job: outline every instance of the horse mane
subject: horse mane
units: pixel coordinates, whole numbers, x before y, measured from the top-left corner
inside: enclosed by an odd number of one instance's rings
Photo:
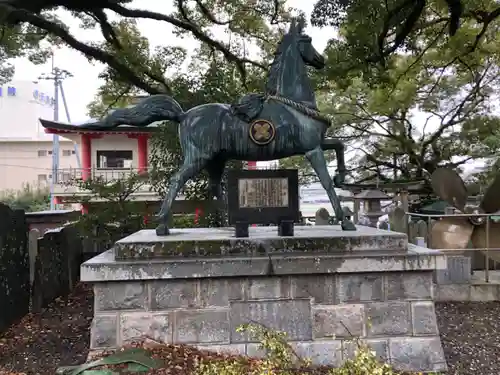
[[[287,38],[287,35],[285,35],[278,44],[273,56],[273,61],[270,66],[267,75],[266,92],[271,94],[275,94],[277,89],[276,90],[278,75],[278,71],[280,67],[281,61],[281,57],[283,53],[284,48],[283,44]]]
[[[269,70],[267,74],[267,81],[265,89],[265,94],[259,93],[251,93],[244,96],[237,102],[232,104],[231,107],[232,113],[244,121],[250,122],[258,116],[261,112],[267,95],[276,95],[278,91],[279,70],[281,69],[282,61],[282,57],[284,52],[294,40],[292,34],[288,33],[282,37],[275,50],[273,60],[269,67]]]

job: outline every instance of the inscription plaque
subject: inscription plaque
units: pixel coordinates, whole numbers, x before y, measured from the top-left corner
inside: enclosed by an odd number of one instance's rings
[[[274,178],[264,179],[256,178],[254,179],[240,179],[238,185],[239,203],[239,207],[244,208],[275,207],[288,207],[289,203],[288,190],[288,178]]]
[[[248,237],[248,226],[251,224],[278,225],[278,234],[284,236],[293,236],[293,223],[300,221],[298,186],[298,171],[294,169],[277,169],[275,170],[230,170],[228,174],[228,208],[229,224],[236,226],[236,237]]]

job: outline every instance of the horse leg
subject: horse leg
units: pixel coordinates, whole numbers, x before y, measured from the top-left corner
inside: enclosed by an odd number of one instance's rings
[[[206,169],[208,173],[208,179],[210,199],[217,198],[217,207],[215,211],[216,221],[216,226],[220,227],[223,226],[223,216],[221,208],[221,201],[223,200],[222,177],[224,172],[225,166],[225,161],[216,159],[212,159],[211,161],[207,163]]]
[[[321,146],[322,150],[334,150],[336,155],[337,163],[337,173],[334,177],[333,181],[335,186],[339,188],[343,185],[345,178],[346,172],[345,159],[344,150],[345,152],[345,147],[343,142],[337,139],[325,139]]]
[[[329,175],[325,158],[321,147],[318,147],[306,153],[305,155],[319,179],[322,186],[325,190],[328,196],[334,210],[336,218],[341,224],[342,229],[351,231],[356,230],[355,225],[345,217],[341,206],[340,201],[335,192],[333,182]]]
[[[186,159],[177,173],[169,180],[169,189],[160,209],[158,216],[161,221],[156,230],[156,234],[159,236],[169,235],[168,219],[173,202],[180,190],[183,188],[187,181],[195,176],[206,166],[206,159]]]
[[[206,164],[206,169],[208,173],[209,185],[209,191],[211,199],[215,198],[218,200],[222,200],[223,198],[222,181],[222,177],[224,172],[225,166],[225,161],[217,160],[218,159],[213,159]]]

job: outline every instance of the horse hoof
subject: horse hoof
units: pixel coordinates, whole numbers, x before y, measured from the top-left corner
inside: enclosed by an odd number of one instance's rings
[[[342,188],[344,185],[344,177],[339,175],[335,175],[333,178],[333,183],[336,188]]]
[[[160,224],[156,229],[156,235],[159,236],[168,236],[170,233],[169,228],[164,224]]]
[[[353,222],[349,220],[343,220],[341,224],[341,226],[342,230],[347,231],[356,231],[356,228]]]

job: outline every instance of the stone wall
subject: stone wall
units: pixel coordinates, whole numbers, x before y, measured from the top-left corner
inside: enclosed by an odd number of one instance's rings
[[[29,312],[38,312],[58,297],[67,295],[79,279],[82,247],[79,234],[73,226],[66,226],[46,231],[42,234],[37,228],[29,230],[30,220],[35,217],[41,220],[43,215],[30,216],[21,210],[13,210],[0,202],[0,333]]]
[[[31,305],[33,312],[39,312],[43,308],[49,305],[56,297],[67,296],[79,280],[79,274],[83,251],[82,241],[78,231],[73,225],[67,225],[55,229],[47,230],[41,237],[37,238],[38,231],[33,229],[30,233],[30,254],[33,268],[32,273],[31,297],[32,301]]]
[[[171,279],[139,281],[100,282],[94,283],[95,299],[95,315],[91,332],[91,350],[116,347],[130,340],[146,336],[168,343],[195,344],[209,349],[257,356],[261,355],[256,344],[243,334],[235,332],[239,325],[253,321],[261,323],[272,329],[285,331],[300,355],[309,357],[317,363],[339,364],[354,354],[355,346],[352,337],[362,337],[383,359],[391,361],[397,368],[404,370],[439,371],[446,368],[434,312],[432,270],[418,271],[303,275],[188,279]]]
[[[30,296],[30,273],[27,232],[28,228],[23,210],[13,210],[7,205],[0,203],[0,333],[7,329],[13,323],[29,312]]]

